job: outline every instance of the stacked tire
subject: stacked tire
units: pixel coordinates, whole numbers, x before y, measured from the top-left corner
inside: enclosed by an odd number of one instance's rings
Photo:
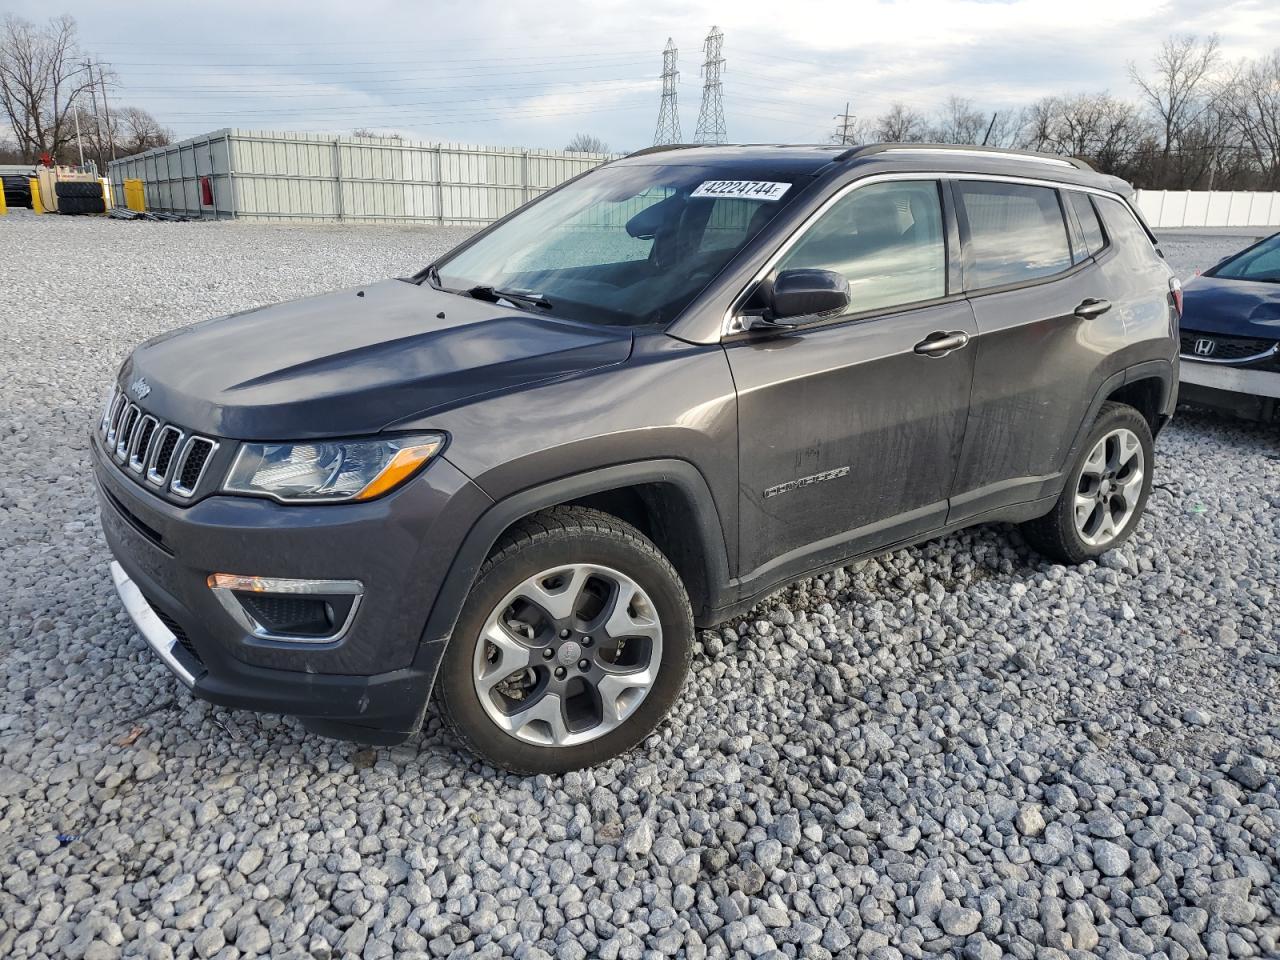
[[[72,215],[87,214],[101,214],[106,212],[106,208],[101,185],[97,182],[75,181],[58,181],[55,186],[58,213]]]

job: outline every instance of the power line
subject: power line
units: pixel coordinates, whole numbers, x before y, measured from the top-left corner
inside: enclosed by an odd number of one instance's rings
[[[725,62],[722,54],[723,32],[713,26],[703,45],[705,56],[702,70],[704,79],[703,93],[694,140],[699,143],[725,143],[727,139],[723,102],[721,75]]]
[[[679,75],[677,67],[678,50],[669,36],[663,55],[662,90],[659,115],[653,141],[654,145],[681,142],[682,138],[677,100],[677,86]]]

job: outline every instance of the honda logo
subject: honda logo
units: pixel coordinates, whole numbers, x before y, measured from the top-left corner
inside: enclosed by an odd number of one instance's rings
[[[1206,338],[1196,339],[1194,346],[1195,354],[1199,356],[1211,356],[1214,352],[1216,348],[1216,344],[1214,340]]]

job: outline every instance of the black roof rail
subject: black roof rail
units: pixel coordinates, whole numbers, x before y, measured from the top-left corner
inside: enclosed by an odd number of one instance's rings
[[[1083,159],[1016,149],[974,145],[929,143],[878,143],[854,147],[840,154],[835,158],[836,162],[863,158],[891,151],[914,151],[972,153],[988,155],[994,158],[1003,157],[1068,165],[1078,169],[1092,172],[1094,168]]]
[[[665,151],[687,149],[705,146],[709,144],[691,143],[672,143],[651,146],[634,151],[625,155],[623,159],[634,157],[642,156]]]

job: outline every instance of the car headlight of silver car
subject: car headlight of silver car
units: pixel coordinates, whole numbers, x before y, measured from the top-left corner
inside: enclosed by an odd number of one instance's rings
[[[367,501],[392,491],[418,473],[444,447],[445,437],[440,434],[420,434],[352,440],[304,441],[293,443],[242,443],[223,486],[225,492],[269,497],[287,503]]]

